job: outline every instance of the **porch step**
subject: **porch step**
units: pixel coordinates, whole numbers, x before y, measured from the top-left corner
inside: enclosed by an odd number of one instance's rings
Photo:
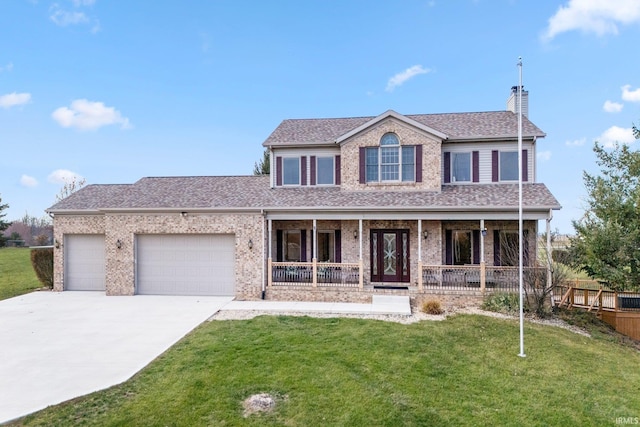
[[[411,315],[410,297],[408,296],[372,295],[372,313],[379,314],[390,314]]]

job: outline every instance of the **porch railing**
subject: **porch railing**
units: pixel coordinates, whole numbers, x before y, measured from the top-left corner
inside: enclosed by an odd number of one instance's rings
[[[360,263],[335,263],[313,262],[270,262],[270,286],[299,286],[346,287],[361,287],[362,283],[360,275]]]
[[[519,288],[519,270],[517,267],[467,265],[463,266],[441,265],[426,265],[422,267],[422,285],[424,289],[461,290],[470,290],[474,289],[489,291],[517,292]],[[523,280],[525,287],[531,280],[533,274],[535,278],[543,277],[544,268],[536,267],[523,267],[523,273],[524,277]],[[484,289],[482,289],[482,277],[484,269]]]

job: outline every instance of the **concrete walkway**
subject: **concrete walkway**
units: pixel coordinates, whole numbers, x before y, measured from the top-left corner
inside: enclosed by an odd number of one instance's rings
[[[337,314],[406,315],[411,315],[411,310],[408,296],[400,296],[374,295],[371,304],[361,303],[342,303],[320,302],[304,302],[290,301],[286,302],[274,301],[232,301],[225,305],[221,310],[250,310],[263,311],[286,312],[320,313]]]
[[[232,301],[232,297],[142,296],[107,297],[103,292],[35,292],[30,294],[0,301],[0,424],[58,403],[124,382],[169,348],[197,326],[220,310],[257,310],[261,311],[348,314],[377,314],[410,315],[409,296],[374,296],[371,304],[304,302],[250,301]]]

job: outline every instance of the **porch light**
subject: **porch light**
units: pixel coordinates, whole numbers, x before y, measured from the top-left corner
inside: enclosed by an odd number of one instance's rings
[[[423,231],[423,238],[425,241],[428,237],[428,231],[424,230],[426,231]]]
[[[248,248],[251,250],[253,247],[253,243],[251,239],[248,242]]]
[[[186,211],[182,211],[180,214],[182,218],[183,218],[187,217],[188,213]]]
[[[353,235],[355,240],[356,239],[358,238],[358,230],[354,230]]]
[[[485,237],[486,237],[487,233],[487,229],[486,228],[482,228],[481,231],[482,236]]]
[[[122,242],[119,238],[116,242],[116,245],[117,249],[121,249],[122,247]]]
[[[56,249],[60,249],[61,244],[60,243],[58,239],[55,239],[55,241],[54,245]]]

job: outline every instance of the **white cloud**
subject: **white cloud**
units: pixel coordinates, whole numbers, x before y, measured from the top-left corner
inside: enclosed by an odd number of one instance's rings
[[[616,143],[627,144],[631,143],[635,140],[632,128],[623,128],[616,126],[612,126],[601,134],[596,140],[602,145],[607,148],[612,148]]]
[[[552,154],[551,151],[542,151],[537,153],[537,159],[541,161],[546,161],[550,160]]]
[[[58,4],[54,4],[51,8],[52,13],[50,16],[51,21],[60,26],[64,26],[88,23],[89,19],[83,12],[75,11],[66,11],[60,8]]]
[[[55,110],[52,114],[52,118],[63,127],[67,128],[71,127],[82,130],[95,130],[103,126],[120,124],[122,129],[128,129],[132,127],[128,118],[122,117],[121,113],[112,107],[107,107],[101,102],[94,102],[83,99],[78,99],[71,103],[70,108],[66,107],[61,107]]]
[[[618,24],[626,25],[640,22],[640,2],[636,0],[570,0],[566,6],[560,6],[556,13],[548,21],[548,26],[541,37],[545,41],[549,41],[559,34],[570,31],[579,30],[585,33],[595,33],[598,37],[607,34],[618,34]]]
[[[27,187],[35,187],[39,184],[38,183],[37,179],[31,176],[25,175],[23,174],[21,177],[20,182],[22,186]]]
[[[631,86],[632,85],[626,85],[621,87],[622,91],[622,99],[626,101],[635,102],[640,102],[640,88],[638,88],[634,90],[630,90]]]
[[[623,108],[623,104],[607,100],[604,104],[602,109],[606,112],[611,113],[616,113],[620,112]]]
[[[95,34],[101,30],[101,28],[99,20],[90,17],[82,11],[76,9],[85,6],[92,6],[95,2],[95,0],[72,0],[74,7],[75,5],[76,10],[66,10],[60,7],[59,3],[54,3],[49,10],[51,14],[49,19],[57,25],[63,27],[71,25],[87,24],[91,24],[91,33]]]
[[[570,146],[581,146],[585,144],[586,142],[586,138],[583,137],[583,138],[571,141],[566,141],[565,145]]]
[[[48,182],[56,184],[67,184],[71,183],[75,181],[76,183],[84,179],[82,176],[76,173],[69,170],[63,169],[57,169],[51,173],[48,177]]]
[[[423,65],[415,65],[395,75],[389,79],[385,90],[388,92],[392,92],[396,87],[400,86],[410,79],[418,75],[428,73],[432,70],[421,67]]]
[[[13,62],[12,64],[11,62],[4,66],[0,66],[0,72],[7,71],[12,71],[13,69]]]
[[[7,109],[11,107],[19,105],[23,105],[29,103],[31,99],[31,94],[27,93],[18,93],[14,92],[12,93],[0,96],[0,107]]]

